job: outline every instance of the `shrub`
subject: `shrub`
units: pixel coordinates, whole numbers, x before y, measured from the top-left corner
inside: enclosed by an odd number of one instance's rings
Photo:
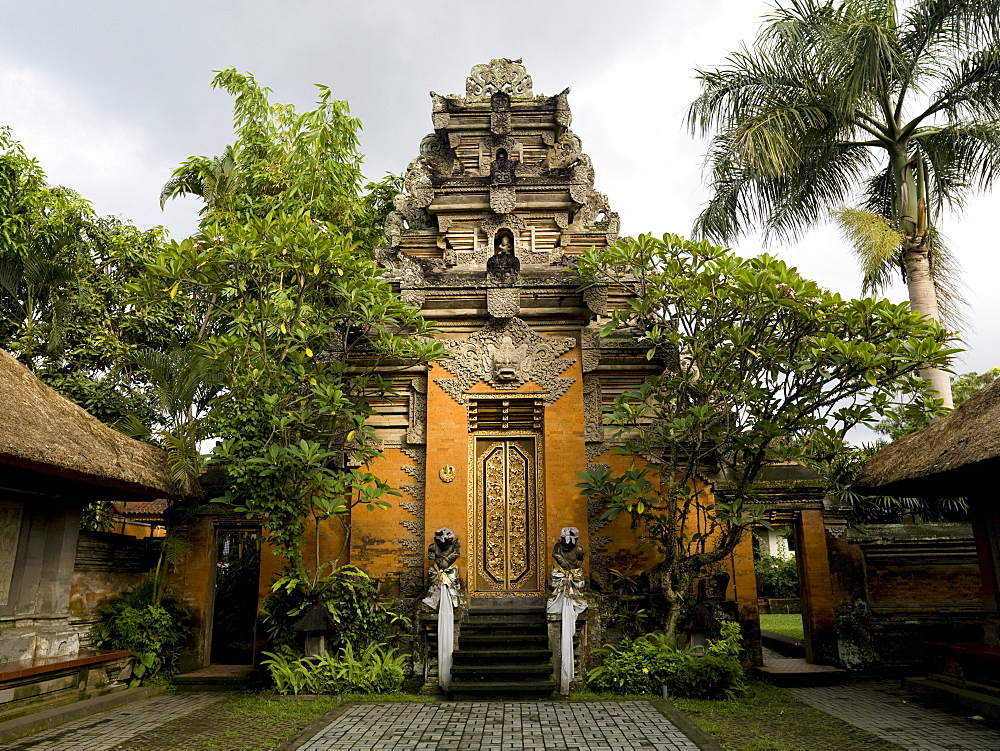
[[[130,650],[134,659],[131,686],[162,682],[174,675],[182,651],[187,643],[189,628],[188,614],[182,605],[168,598],[163,598],[159,604],[153,604],[153,584],[147,584],[126,592],[112,599],[99,609],[95,643],[100,648]]]
[[[798,570],[795,558],[785,559],[764,554],[755,563],[755,569],[757,580],[759,596],[773,598],[793,598],[798,596]]]
[[[289,648],[262,653],[269,658],[261,663],[268,668],[278,694],[339,694],[347,692],[365,694],[383,694],[395,692],[401,687],[404,677],[404,664],[409,656],[397,653],[396,649],[385,644],[373,643],[357,653],[349,643],[335,655],[328,653],[313,657],[302,657]]]
[[[648,634],[634,640],[625,640],[619,645],[606,645],[597,651],[604,663],[588,672],[588,685],[592,690],[626,694],[658,693],[664,684],[671,695],[689,698],[716,698],[732,695],[742,687],[743,669],[739,661],[739,624],[725,622],[720,636],[709,645],[703,657],[691,649],[679,649],[662,634]]]
[[[378,582],[356,566],[346,565],[331,571],[327,576],[301,578],[293,574],[282,575],[272,586],[272,591],[263,604],[262,618],[272,644],[278,648],[298,648],[301,637],[292,630],[292,626],[310,606],[320,601],[326,608],[336,626],[336,631],[328,636],[329,650],[335,652],[349,646],[357,651],[371,644],[385,641],[392,624],[406,619],[385,608],[378,600]]]

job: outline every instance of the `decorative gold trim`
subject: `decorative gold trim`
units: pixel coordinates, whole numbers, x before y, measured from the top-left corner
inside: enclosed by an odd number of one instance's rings
[[[467,585],[471,595],[479,597],[536,597],[543,594],[545,589],[544,563],[542,559],[545,549],[545,496],[543,436],[541,430],[494,431],[471,432],[468,444],[468,474],[469,480],[467,501],[468,549]],[[533,478],[525,478],[534,485],[535,527],[534,534],[527,540],[530,574],[536,577],[537,589],[532,591],[521,591],[510,589],[481,589],[478,585],[478,578],[488,576],[482,565],[482,555],[478,507],[483,479],[476,451],[477,441],[481,440],[501,442],[513,439],[533,439],[534,465]]]

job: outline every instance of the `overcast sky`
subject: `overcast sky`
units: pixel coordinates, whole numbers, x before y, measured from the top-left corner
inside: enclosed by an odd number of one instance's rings
[[[198,200],[179,199],[160,212],[157,194],[173,168],[189,155],[217,155],[232,138],[230,97],[208,86],[215,70],[234,65],[274,90],[273,99],[308,109],[314,100],[313,83],[327,83],[364,123],[362,142],[368,177],[402,171],[431,127],[429,91],[461,94],[471,66],[498,57],[523,58],[537,93],[555,94],[569,86],[574,128],[596,165],[596,186],[621,215],[623,233],[686,233],[707,197],[700,170],[705,143],[691,138],[683,127],[683,113],[698,91],[694,70],[719,66],[730,52],[752,39],[769,5],[759,0],[704,0],[528,2],[327,0],[199,0],[62,0],[0,0],[0,124],[8,124],[54,182],[71,187],[93,202],[98,212],[123,216],[144,227],[162,224],[177,238],[193,231]],[[996,194],[972,199],[964,216],[946,216],[940,223],[965,271],[972,329],[965,332],[969,350],[957,369],[982,371],[1000,364],[1000,294],[993,291],[1000,276],[1000,253],[987,231],[987,220],[998,212]],[[825,286],[849,296],[859,295],[859,273],[835,229],[827,224],[797,243],[767,248]],[[761,252],[761,243],[750,237],[737,246],[744,256]],[[904,301],[906,289],[898,283],[887,295]]]

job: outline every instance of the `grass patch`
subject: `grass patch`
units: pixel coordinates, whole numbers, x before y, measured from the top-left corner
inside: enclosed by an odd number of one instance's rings
[[[337,696],[325,695],[310,699],[277,699],[267,695],[245,694],[228,698],[204,707],[138,735],[116,747],[124,751],[147,751],[154,748],[160,751],[273,751],[339,705]],[[420,702],[437,701],[437,696],[398,692],[392,694],[374,695],[344,694],[341,700],[360,702]]]
[[[745,695],[737,699],[718,701],[683,699],[670,699],[671,703],[683,712],[703,730],[711,735],[728,751],[800,751],[804,749],[831,748],[841,751],[866,750],[899,751],[899,747],[796,700],[782,689],[765,683],[754,682],[749,684]]]
[[[804,638],[802,618],[801,614],[760,614],[760,625],[761,629],[773,632],[782,635],[794,638],[800,639]]]

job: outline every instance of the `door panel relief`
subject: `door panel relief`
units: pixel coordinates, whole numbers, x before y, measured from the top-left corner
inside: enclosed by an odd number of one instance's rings
[[[475,485],[471,502],[473,541],[471,588],[473,593],[501,595],[532,595],[542,593],[543,585],[539,563],[539,552],[542,548],[542,499],[538,481],[540,475],[535,436],[506,436],[501,434],[484,437],[475,436],[473,453]]]

